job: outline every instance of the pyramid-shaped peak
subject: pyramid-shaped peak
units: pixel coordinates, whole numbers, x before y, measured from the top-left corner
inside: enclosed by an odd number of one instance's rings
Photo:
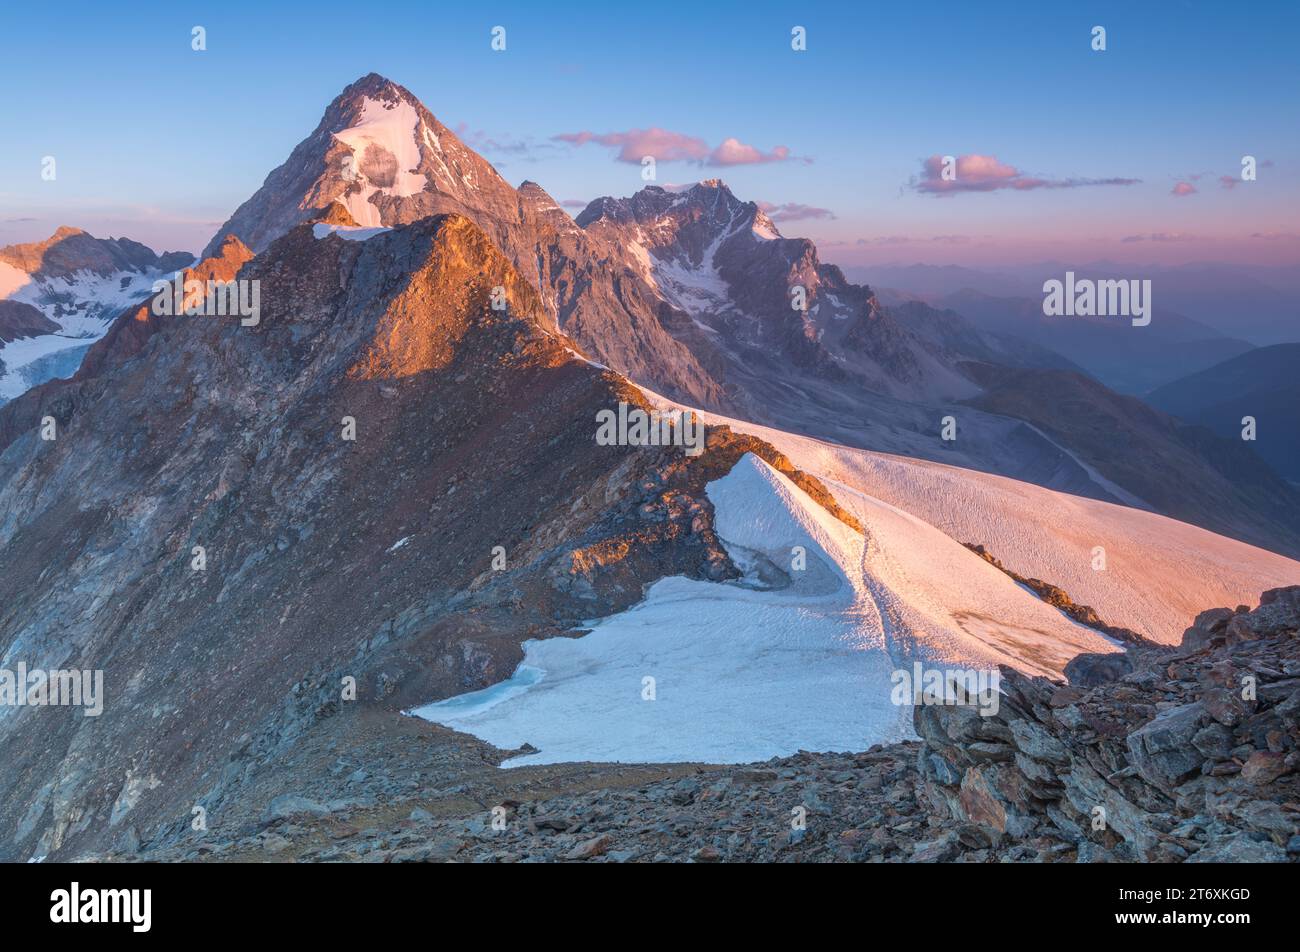
[[[261,188],[232,215],[210,242],[204,256],[217,253],[220,237],[234,232],[256,253],[300,223],[330,213],[330,203],[340,203],[358,226],[369,228],[409,223],[439,212],[457,211],[500,221],[518,215],[518,194],[487,161],[464,144],[454,132],[438,121],[411,91],[374,71],[352,82],[329,104],[315,130],[296,146],[284,163],[269,173]]]
[[[414,103],[419,101],[408,89],[378,73],[372,72],[361,77],[349,85],[340,93],[338,100],[344,101],[364,97],[392,101],[403,98]]]

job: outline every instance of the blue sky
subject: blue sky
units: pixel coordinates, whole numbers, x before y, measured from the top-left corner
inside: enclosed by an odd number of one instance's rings
[[[1300,112],[1299,3],[1260,3],[1233,10],[1211,3],[676,4],[648,4],[249,4],[133,4],[130,13],[103,3],[7,6],[3,12],[4,149],[0,151],[0,244],[43,237],[61,222],[164,246],[196,249],[316,125],[327,103],[348,83],[373,69],[405,85],[515,183],[533,178],[561,201],[630,194],[642,186],[639,166],[617,161],[615,148],[557,142],[560,133],[608,134],[656,128],[715,147],[730,138],[768,155],[784,146],[787,160],[716,167],[690,162],[661,162],[660,185],[719,176],[742,198],[788,206],[782,232],[817,238],[824,258],[849,263],[891,261],[988,264],[1000,261],[1134,256],[1155,261],[1219,259],[1281,263],[1300,261]],[[924,159],[945,154],[974,158],[960,169],[995,170],[988,189],[945,194],[922,190]],[[1238,175],[1245,153],[1267,163],[1256,181],[1225,189],[1218,178]],[[793,25],[807,27],[808,51],[789,49]],[[490,29],[507,27],[507,51],[490,50]],[[1107,28],[1107,51],[1089,48],[1095,24]],[[53,154],[59,177],[43,182],[39,162]],[[207,50],[191,50],[191,27],[207,29]],[[1108,179],[1139,179],[1136,184],[1081,184]]]

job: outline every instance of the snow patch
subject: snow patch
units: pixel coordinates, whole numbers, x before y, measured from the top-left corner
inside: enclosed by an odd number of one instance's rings
[[[576,359],[595,368],[605,371],[610,370],[607,366],[582,355],[571,347],[566,345],[565,350]]]
[[[31,277],[28,273],[5,262],[0,262],[0,299],[7,299],[20,289],[31,283]]]
[[[365,241],[374,236],[381,233],[391,231],[391,227],[385,226],[367,227],[317,223],[313,227],[313,238],[322,239],[332,234],[349,241]]]
[[[14,341],[0,347],[0,359],[6,371],[0,378],[0,400],[8,400],[53,377],[67,377],[75,373],[89,345],[102,338],[119,313],[148,299],[156,282],[169,279],[174,273],[153,269],[138,271],[117,271],[105,275],[89,270],[80,270],[65,277],[37,278],[6,264],[0,264],[0,288],[6,289],[0,296],[32,305],[61,328],[55,333]]]
[[[751,230],[755,236],[763,240],[775,240],[781,237],[774,224],[769,217],[761,212],[755,213],[753,224]]]
[[[369,201],[378,192],[398,197],[417,195],[425,190],[427,179],[425,175],[414,171],[420,164],[419,130],[420,118],[415,108],[404,100],[394,105],[367,98],[363,102],[361,120],[354,126],[335,133],[334,137],[352,149],[355,159],[356,184],[363,184],[360,191],[350,191],[342,200],[355,221],[362,227],[374,227],[383,225],[378,208]],[[365,174],[367,150],[372,146],[394,157],[397,166],[393,181],[390,185],[375,184]],[[430,137],[425,129],[426,144]]]

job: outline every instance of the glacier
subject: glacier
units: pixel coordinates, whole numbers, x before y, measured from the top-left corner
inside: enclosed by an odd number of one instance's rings
[[[508,759],[504,766],[571,761],[743,763],[810,750],[859,750],[911,736],[911,708],[894,702],[892,675],[918,662],[992,669],[1000,661],[1038,673],[1054,673],[1079,651],[1114,651],[1115,646],[1098,633],[1078,625],[945,536],[890,506],[868,504],[865,536],[841,522],[763,460],[747,453],[728,474],[708,485],[718,536],[746,577],[738,582],[716,583],[671,576],[650,586],[643,601],[627,611],[594,622],[583,637],[528,641],[518,674],[498,686],[417,708],[412,713],[513,751],[528,744],[537,750]]]

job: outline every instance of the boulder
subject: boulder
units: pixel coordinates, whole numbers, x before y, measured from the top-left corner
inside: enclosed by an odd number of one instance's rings
[[[1215,638],[1222,640],[1227,624],[1234,616],[1234,612],[1226,608],[1212,608],[1197,615],[1192,624],[1184,633],[1181,647],[1188,650],[1199,650],[1209,646]]]
[[[1107,653],[1086,653],[1078,655],[1069,661],[1063,671],[1070,685],[1082,688],[1089,688],[1118,680],[1133,671],[1133,663],[1127,652],[1111,652]]]
[[[1192,741],[1207,716],[1204,705],[1198,701],[1164,711],[1151,721],[1128,735],[1127,744],[1131,762],[1142,778],[1168,794],[1185,779],[1199,772],[1205,757],[1193,746]]]
[[[1270,751],[1256,751],[1250,755],[1242,766],[1240,776],[1243,781],[1258,786],[1267,785],[1289,772],[1286,762],[1286,757],[1283,753]]]

